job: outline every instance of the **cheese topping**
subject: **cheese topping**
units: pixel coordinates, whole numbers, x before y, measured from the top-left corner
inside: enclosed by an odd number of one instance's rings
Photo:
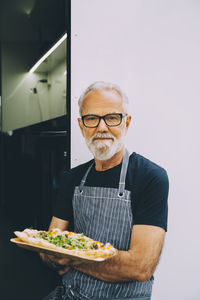
[[[59,247],[70,250],[92,250],[103,249],[107,248],[107,244],[104,244],[98,241],[95,241],[87,237],[82,233],[83,234],[78,234],[67,231],[63,231],[63,232],[58,229],[54,229],[48,232],[46,231],[37,231],[34,235],[35,239],[40,239],[48,242]],[[109,245],[112,247],[110,244]]]

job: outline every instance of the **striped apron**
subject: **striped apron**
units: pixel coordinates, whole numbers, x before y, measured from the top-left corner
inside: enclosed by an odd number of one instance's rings
[[[131,192],[125,189],[125,182],[129,158],[128,152],[126,149],[122,164],[118,189],[116,188],[93,187],[85,186],[86,179],[92,165],[90,165],[79,186],[75,188],[73,200],[74,222],[74,231],[76,232],[83,233],[95,240],[98,240],[104,243],[109,242],[116,248],[120,250],[128,250],[130,241],[133,224],[133,220],[131,202]],[[145,282],[134,281],[130,282],[112,283],[102,281],[78,271],[72,269],[63,276],[63,286],[64,290],[62,298],[57,299],[78,299],[83,300],[98,299],[139,300],[150,300],[151,296],[153,279]]]

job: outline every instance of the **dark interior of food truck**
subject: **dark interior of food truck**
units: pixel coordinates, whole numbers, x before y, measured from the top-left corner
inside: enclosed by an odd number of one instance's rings
[[[8,94],[8,90],[23,68],[23,72],[28,72],[35,62],[47,52],[64,33],[69,32],[69,1],[61,0],[41,0],[25,1],[1,0],[0,15],[0,59],[1,75],[0,92],[1,96],[0,141],[0,221],[1,227],[0,260],[1,280],[0,289],[1,299],[9,300],[18,299],[35,300],[40,299],[49,293],[58,283],[60,279],[56,272],[45,266],[37,253],[19,248],[9,240],[14,237],[14,231],[28,228],[47,229],[52,216],[52,212],[63,171],[69,168],[70,147],[69,126],[69,106],[67,106],[69,91],[63,92],[62,101],[66,107],[55,115],[46,114],[45,107],[42,108],[45,118],[40,119],[35,112],[35,119],[31,117],[31,110],[25,121],[19,116],[20,123],[15,122],[15,118],[18,113],[26,115],[26,108],[20,104],[21,97],[28,101],[34,101],[36,86],[31,87],[28,100],[21,87],[20,94],[14,88],[10,92],[11,98]],[[25,62],[24,66],[22,57],[18,57],[17,49],[31,49],[23,54]],[[15,72],[8,71],[12,69],[11,64],[16,64]],[[47,76],[47,73],[39,73],[34,76]],[[40,84],[46,83],[47,79],[39,79]],[[65,64],[68,59],[65,54]]]

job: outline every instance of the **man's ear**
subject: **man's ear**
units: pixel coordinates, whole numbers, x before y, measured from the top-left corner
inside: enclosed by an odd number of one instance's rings
[[[126,130],[128,130],[128,128],[129,128],[132,117],[129,115],[126,117]]]
[[[78,120],[78,123],[82,134],[85,138],[84,128],[83,127],[82,119],[80,118],[76,119]]]

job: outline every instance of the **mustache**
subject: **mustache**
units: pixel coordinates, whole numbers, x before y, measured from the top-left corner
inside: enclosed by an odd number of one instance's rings
[[[96,140],[94,139],[103,138],[109,138],[113,140],[116,138],[112,137],[114,136],[108,133],[101,133],[99,132],[97,133],[92,137],[92,141]]]

